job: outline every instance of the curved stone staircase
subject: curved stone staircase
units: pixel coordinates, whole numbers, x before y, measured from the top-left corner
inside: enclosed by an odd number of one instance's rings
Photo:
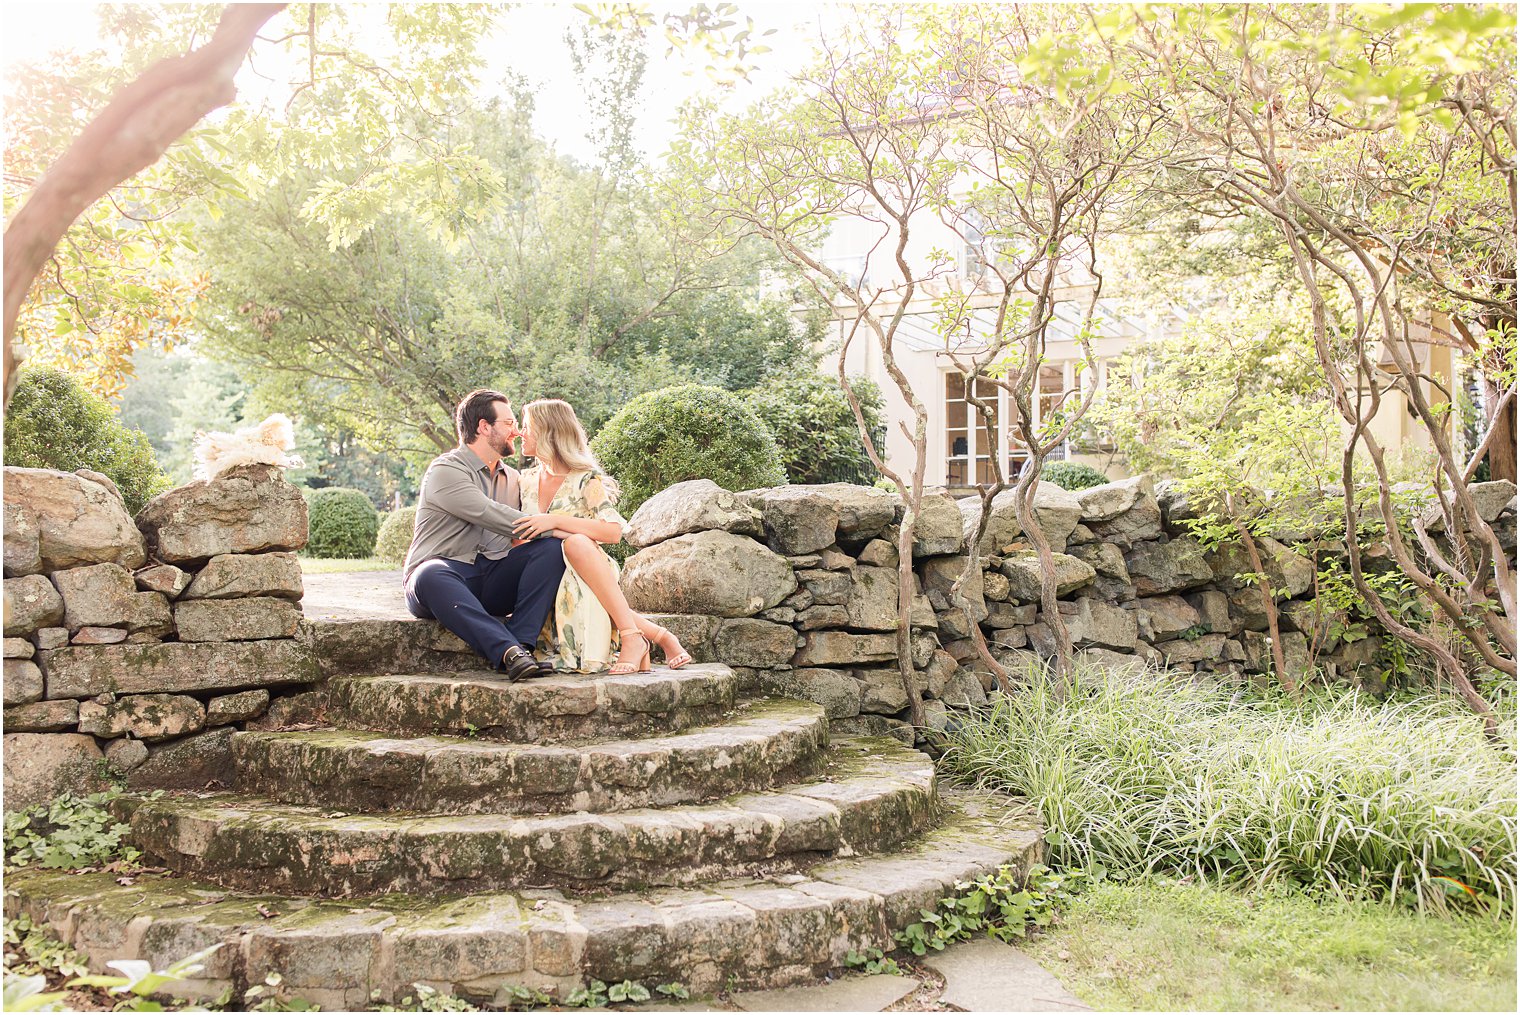
[[[230,791],[140,798],[130,802],[133,837],[174,876],[17,872],[7,879],[8,910],[27,910],[97,962],[140,957],[159,967],[221,941],[201,980],[180,985],[184,993],[213,994],[280,974],[285,992],[328,1008],[360,1009],[410,992],[415,981],[484,1001],[506,1002],[513,984],[565,992],[589,979],[682,982],[695,991],[782,985],[838,968],[849,950],[881,945],[956,882],[1008,864],[1032,864],[1041,849],[1037,825],[1006,796],[941,792],[930,758],[889,738],[831,738],[823,708],[807,701],[741,698],[736,677],[725,665],[709,664],[628,676],[557,676],[511,685],[488,673],[338,677],[329,682],[329,728],[234,734],[235,785]]]

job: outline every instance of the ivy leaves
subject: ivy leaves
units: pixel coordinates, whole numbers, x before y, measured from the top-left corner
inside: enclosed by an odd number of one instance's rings
[[[921,918],[895,935],[896,942],[917,956],[942,950],[948,945],[984,933],[997,940],[1008,942],[1025,937],[1030,926],[1045,927],[1052,921],[1057,904],[1068,897],[1065,878],[1052,872],[1043,865],[1034,865],[1022,879],[1016,867],[1006,864],[994,873],[972,881],[959,881],[954,886],[955,894],[941,898],[936,908],[920,910]]]

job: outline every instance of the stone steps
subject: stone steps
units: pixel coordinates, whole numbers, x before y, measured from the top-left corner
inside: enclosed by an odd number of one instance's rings
[[[650,673],[614,676],[562,674],[513,683],[488,670],[444,675],[395,675],[334,677],[330,682],[329,716],[335,724],[412,736],[446,734],[518,742],[573,744],[577,742],[675,731],[715,720],[734,704],[739,682],[730,669],[720,664],[692,664],[675,671],[660,666]]]
[[[284,803],[305,804],[351,812],[404,811],[439,814],[599,812],[692,803],[805,777],[816,771],[828,741],[828,722],[821,707],[810,702],[763,700],[736,705],[722,724],[672,735],[575,747],[526,743],[515,744],[435,736],[404,739],[342,729],[284,733],[240,732],[231,739],[239,789]]]
[[[785,875],[573,899],[551,890],[437,899],[406,897],[339,901],[242,894],[191,880],[143,875],[123,886],[110,871],[82,875],[22,869],[6,876],[6,914],[26,913],[90,957],[93,969],[115,959],[145,959],[157,969],[212,944],[223,943],[199,979],[175,985],[175,992],[209,998],[232,986],[236,993],[278,971],[286,991],[330,1010],[370,1010],[372,992],[394,1001],[420,981],[483,1002],[510,1003],[505,987],[525,984],[564,993],[590,978],[642,980],[647,986],[679,980],[698,993],[730,986],[761,988],[792,983],[837,969],[850,949],[888,946],[891,933],[916,919],[955,883],[1010,863],[1025,868],[1043,855],[1038,822],[1012,799],[992,793],[946,793],[947,821],[894,853],[831,860]]]
[[[930,759],[887,738],[842,741],[830,751],[827,778],[780,786],[775,791],[734,796],[719,802],[600,813],[533,815],[352,814],[271,803],[264,798],[221,794],[143,800],[132,815],[133,841],[169,867],[233,887],[319,896],[462,893],[547,885],[583,890],[655,885],[693,885],[706,880],[779,869],[825,857],[888,850],[927,829],[937,817],[934,770]]]

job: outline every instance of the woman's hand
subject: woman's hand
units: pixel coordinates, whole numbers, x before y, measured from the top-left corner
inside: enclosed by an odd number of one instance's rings
[[[531,539],[553,531],[557,526],[558,521],[562,520],[553,515],[545,513],[541,513],[528,516],[514,523],[514,531],[518,538]]]

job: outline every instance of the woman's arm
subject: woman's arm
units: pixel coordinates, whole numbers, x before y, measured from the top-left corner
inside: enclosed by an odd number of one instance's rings
[[[619,542],[622,538],[622,528],[615,522],[583,518],[562,514],[537,514],[528,516],[516,522],[515,533],[518,538],[532,538],[543,533],[570,534],[584,534],[598,542],[606,544]]]

